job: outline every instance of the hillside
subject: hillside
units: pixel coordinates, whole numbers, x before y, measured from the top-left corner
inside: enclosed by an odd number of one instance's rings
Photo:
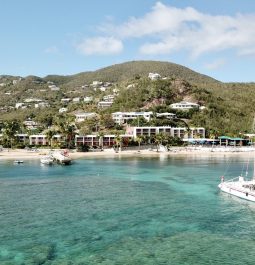
[[[236,136],[240,132],[251,131],[255,109],[255,83],[222,83],[208,76],[202,75],[183,66],[167,62],[147,61],[134,61],[114,65],[91,72],[85,72],[70,76],[50,75],[43,78],[34,76],[21,77],[5,75],[0,75],[0,120],[16,118],[22,120],[31,117],[41,121],[45,120],[50,121],[58,114],[58,110],[63,107],[68,107],[67,116],[79,111],[97,111],[101,113],[110,113],[116,111],[135,111],[148,110],[164,112],[171,111],[169,104],[183,100],[190,100],[206,107],[205,111],[192,113],[187,115],[190,125],[202,126],[209,130],[214,130],[224,133],[231,133]],[[111,108],[104,110],[97,109],[97,104],[103,97],[114,93],[114,89],[119,91],[115,96],[114,103]],[[93,81],[110,82],[105,91],[100,90],[100,85],[96,88],[92,85]],[[150,72],[159,74],[168,79],[152,81],[147,77]],[[48,106],[42,111],[40,107],[35,109],[35,105],[38,98]],[[27,102],[25,108],[15,109],[15,105],[20,102]],[[93,103],[87,104],[83,102],[83,97],[93,97]],[[61,102],[65,98],[70,98],[70,103]],[[77,103],[72,100],[79,97],[81,100]]]
[[[166,76],[185,80],[193,84],[204,84],[218,83],[220,82],[208,76],[200,74],[186,67],[176,64],[168,62],[152,61],[133,61],[114,65],[91,72],[87,72],[81,73],[74,75],[65,77],[57,76],[49,76],[45,77],[45,80],[55,81],[63,84],[64,83],[68,86],[77,86],[92,82],[94,80],[98,80],[106,82],[119,82],[137,78],[138,77],[147,77],[149,72],[155,73],[159,73],[162,77]]]

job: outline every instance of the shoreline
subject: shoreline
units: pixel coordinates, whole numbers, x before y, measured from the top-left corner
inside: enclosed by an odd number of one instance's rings
[[[140,152],[137,150],[125,150],[116,152],[112,149],[106,149],[102,151],[86,152],[81,152],[71,151],[70,154],[71,159],[74,160],[82,158],[94,158],[123,157],[127,156],[148,157],[155,157],[165,155],[163,156],[175,157],[182,156],[213,157],[238,156],[245,156],[249,155],[254,152],[254,150],[238,151],[230,151],[222,149],[221,150],[213,151],[213,153],[211,149],[180,148],[174,148],[171,150],[166,152],[162,151],[157,152],[156,149],[150,150],[141,150]],[[29,151],[21,149],[17,149],[9,150],[5,149],[0,152],[0,160],[34,160],[39,159],[43,156],[49,153],[50,149],[40,149],[37,151]]]

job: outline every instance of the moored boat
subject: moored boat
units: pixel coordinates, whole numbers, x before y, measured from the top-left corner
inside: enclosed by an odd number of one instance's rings
[[[51,165],[54,163],[54,158],[50,155],[46,156],[43,156],[40,160],[42,164]]]
[[[53,159],[57,162],[64,165],[68,165],[71,164],[71,160],[72,161],[70,156],[69,155],[68,151],[62,151],[60,152],[54,152],[52,155]]]

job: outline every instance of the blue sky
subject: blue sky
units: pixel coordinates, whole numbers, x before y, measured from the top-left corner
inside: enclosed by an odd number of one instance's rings
[[[189,0],[164,0],[160,1],[144,0],[130,0],[126,1],[114,0],[47,0],[40,1],[30,0],[0,0],[1,5],[0,28],[0,75],[4,74],[25,76],[30,75],[45,76],[49,74],[69,75],[85,71],[91,71],[114,64],[134,60],[159,60],[172,62],[186,66],[196,71],[226,82],[236,81],[243,82],[251,82],[255,80],[255,0]]]

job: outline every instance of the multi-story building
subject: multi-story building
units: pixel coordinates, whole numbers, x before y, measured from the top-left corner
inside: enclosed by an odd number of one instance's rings
[[[116,123],[120,125],[126,123],[128,121],[136,119],[140,117],[143,117],[146,121],[150,121],[151,117],[153,114],[153,112],[114,112],[116,113],[112,113],[112,117],[115,122]]]

